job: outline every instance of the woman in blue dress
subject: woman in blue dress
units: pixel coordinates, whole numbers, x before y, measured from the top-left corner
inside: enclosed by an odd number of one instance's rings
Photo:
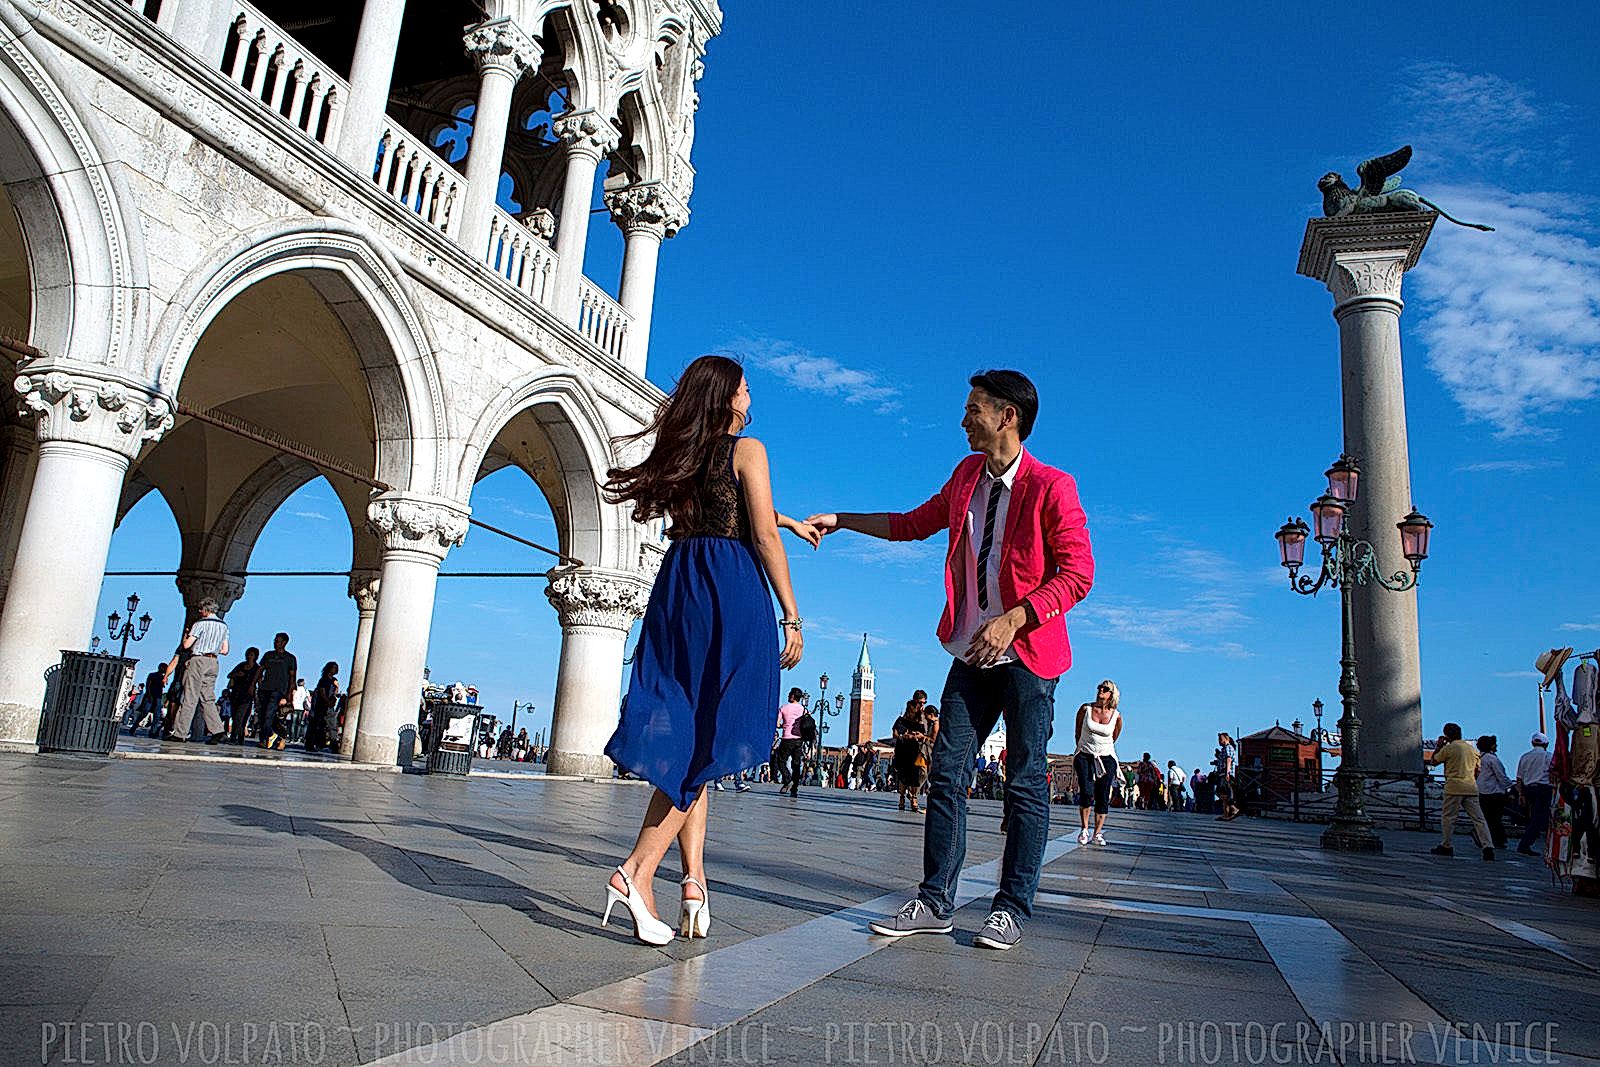
[[[672,545],[664,557],[642,624],[621,719],[605,753],[622,769],[656,785],[633,850],[609,878],[603,925],[618,903],[628,907],[637,939],[657,946],[671,941],[675,930],[657,917],[652,888],[655,870],[676,839],[683,869],[679,932],[685,937],[706,936],[710,921],[703,857],[707,818],[707,783],[763,762],[771,747],[774,709],[778,706],[779,669],[797,666],[803,650],[801,624],[779,531],[787,528],[816,546],[817,530],[774,510],[766,450],[757,439],[738,436],[749,422],[750,394],[741,366],[727,357],[711,355],[693,360],[649,427],[638,436],[655,436],[650,454],[639,465],[610,471],[605,491],[613,502],[632,501],[636,521],[669,518]],[[775,592],[783,617],[775,623],[771,602]]]

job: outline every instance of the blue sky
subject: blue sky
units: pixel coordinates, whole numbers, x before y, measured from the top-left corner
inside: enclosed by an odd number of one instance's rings
[[[1594,465],[1600,442],[1600,262],[1595,21],[1573,6],[1327,9],[1204,6],[1187,15],[1166,5],[969,7],[815,4],[797,21],[787,5],[728,3],[725,34],[711,43],[697,127],[694,221],[663,250],[649,376],[665,388],[696,354],[729,351],[745,360],[781,506],[787,511],[906,509],[936,490],[965,449],[958,425],[968,374],[982,366],[1018,366],[1036,379],[1044,402],[1031,450],[1077,476],[1096,546],[1098,585],[1070,619],[1077,664],[1059,687],[1056,750],[1069,750],[1072,712],[1103,676],[1121,684],[1126,722],[1121,751],[1203,763],[1215,731],[1305,720],[1316,697],[1337,717],[1337,602],[1290,595],[1270,536],[1288,513],[1303,514],[1340,446],[1337,336],[1328,292],[1294,270],[1306,218],[1321,212],[1316,178],[1407,142],[1417,146],[1407,183],[1460,216],[1500,227],[1492,236],[1441,225],[1407,285],[1403,334],[1414,497],[1437,526],[1420,597],[1426,730],[1450,718],[1520,754],[1537,719],[1532,659],[1550,645],[1600,646],[1600,591],[1585,534],[1600,522]],[[942,599],[939,544],[889,545],[845,534],[792,554],[808,649],[796,685],[848,677],[863,630],[872,633],[883,723],[915,687],[937,692],[948,664],[932,635]],[[532,698],[534,727],[547,726],[560,636],[540,582],[441,581],[430,655],[435,677],[476,679],[493,708]],[[340,579],[258,579],[230,617],[239,640],[262,641],[288,619],[304,664],[348,660],[355,614]],[[269,526],[253,567],[348,565],[348,539],[327,486],[317,481],[288,502]],[[137,507],[114,542],[111,567],[174,566],[177,534],[154,494]],[[528,479],[503,471],[478,486],[475,514],[537,537],[550,534],[547,509]],[[539,559],[476,531],[444,569],[536,569]],[[164,619],[180,614],[168,579],[108,579],[105,611],[136,586]],[[610,285],[622,242],[598,216],[587,272]]]

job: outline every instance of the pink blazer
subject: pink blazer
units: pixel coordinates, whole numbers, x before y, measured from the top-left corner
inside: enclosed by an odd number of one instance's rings
[[[1009,500],[998,577],[1003,609],[1009,610],[1026,600],[1039,624],[1022,628],[1012,646],[1017,659],[1032,672],[1044,678],[1058,678],[1071,667],[1071,651],[1064,615],[1087,595],[1093,583],[1094,566],[1085,517],[1072,476],[1042,463],[1024,449]],[[890,540],[925,540],[941,529],[949,531],[945,570],[946,604],[937,630],[940,641],[949,641],[954,633],[957,585],[962,581],[967,513],[985,461],[980,453],[962,460],[939,493],[912,511],[890,516]]]

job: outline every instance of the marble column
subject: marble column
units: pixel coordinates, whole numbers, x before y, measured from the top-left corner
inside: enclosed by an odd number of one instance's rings
[[[217,602],[218,607],[217,616],[224,619],[231,608],[244,594],[246,581],[244,577],[223,574],[219,572],[191,569],[180,569],[174,579],[186,610],[185,630],[199,618],[199,605],[202,600],[209,597]]]
[[[346,676],[345,726],[340,739],[340,756],[349,758],[353,756],[363,695],[373,627],[380,594],[380,571],[358,569],[351,572],[348,588],[349,596],[355,601],[358,611],[358,622],[354,647]]]
[[[687,211],[656,182],[631,186],[606,194],[606,203],[625,238],[625,249],[619,289],[619,303],[630,316],[625,363],[629,370],[642,377],[646,371],[650,328],[660,247],[665,239],[674,236],[687,220]]]
[[[491,217],[496,204],[515,84],[527,69],[537,69],[542,57],[542,47],[509,17],[488,21],[470,29],[463,38],[467,53],[474,59],[481,77],[465,171],[467,190],[459,230],[460,243],[472,254],[481,258],[485,251]]]
[[[350,75],[350,91],[338,137],[337,155],[365,176],[370,176],[375,162],[381,125],[386,114],[406,0],[365,0]]]
[[[356,762],[392,765],[396,758],[399,730],[417,719],[439,568],[450,547],[460,544],[467,533],[469,509],[453,501],[403,491],[379,494],[369,506],[369,524],[382,542],[379,594],[367,658],[361,712],[351,755]]]
[[[612,123],[595,110],[565,112],[552,121],[552,131],[567,145],[566,168],[556,240],[557,264],[554,287],[558,309],[571,322],[576,323],[590,214],[599,161],[616,146],[620,138]]]
[[[1299,273],[1326,283],[1333,296],[1340,337],[1345,452],[1357,461],[1361,470],[1356,503],[1348,516],[1352,534],[1371,543],[1385,574],[1409,570],[1395,525],[1412,509],[1400,334],[1403,274],[1416,265],[1436,218],[1432,213],[1393,213],[1310,220],[1301,251]],[[1397,593],[1372,585],[1353,588],[1354,636],[1360,692],[1362,770],[1413,772],[1421,771],[1422,716],[1418,617],[1415,591]]]
[[[0,424],[0,607],[3,607],[12,572],[29,487],[32,481],[36,455],[35,431],[33,427],[12,423]]]
[[[559,664],[548,761],[549,773],[609,777],[612,765],[603,748],[618,723],[625,641],[632,624],[643,615],[648,599],[649,585],[639,574],[602,568],[568,568],[552,570],[545,595],[558,612],[563,638]]]
[[[0,620],[0,749],[34,750],[49,671],[59,662],[62,649],[87,649],[97,618],[97,604],[124,479],[129,463],[145,443],[161,437],[174,423],[170,406],[131,379],[123,379],[106,369],[58,361],[24,368],[13,383],[25,410],[36,415],[37,464],[17,544],[10,585]]]
[[[205,61],[208,67],[215,69],[222,59],[226,43],[231,12],[227,6],[211,0],[162,0],[156,23],[181,44]]]

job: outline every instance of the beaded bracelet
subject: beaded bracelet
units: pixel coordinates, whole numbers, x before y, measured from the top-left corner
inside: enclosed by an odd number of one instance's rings
[[[803,619],[798,617],[794,619],[780,619],[779,622],[780,627],[797,631],[801,631],[803,627]]]

